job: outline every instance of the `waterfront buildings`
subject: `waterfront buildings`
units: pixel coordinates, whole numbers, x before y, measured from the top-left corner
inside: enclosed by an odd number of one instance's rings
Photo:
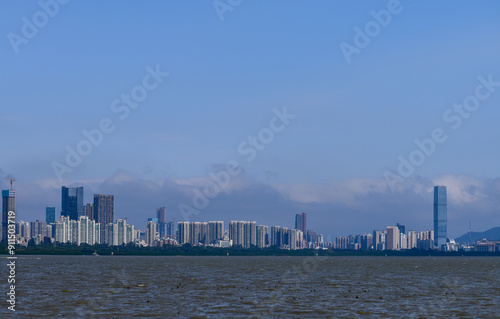
[[[81,207],[77,207],[83,199],[83,187],[70,188],[62,187],[62,207],[60,220],[55,222],[55,207],[46,207],[46,222],[37,221],[29,223],[21,221],[16,223],[15,231],[18,243],[26,245],[31,238],[36,244],[55,242],[81,244],[105,244],[113,246],[131,243],[146,246],[178,245],[189,244],[199,246],[258,248],[273,247],[292,250],[306,248],[324,249],[331,248],[353,250],[407,250],[414,249],[427,250],[436,248],[448,251],[455,251],[463,247],[446,237],[447,229],[447,208],[446,187],[437,185],[434,189],[434,230],[416,232],[412,230],[407,232],[404,225],[389,226],[384,230],[375,230],[371,233],[336,237],[336,241],[324,241],[324,236],[306,228],[306,213],[295,214],[295,229],[286,227],[257,225],[256,221],[231,221],[228,230],[224,230],[224,221],[194,222],[181,222],[177,224],[177,232],[175,222],[168,222],[166,218],[166,207],[156,208],[156,218],[149,218],[145,231],[136,230],[134,226],[128,224],[126,219],[119,219],[114,223],[114,195],[94,194],[94,202]],[[3,190],[2,195],[2,229],[7,225],[6,212],[15,209],[15,193],[11,190]],[[483,244],[477,249],[496,249],[497,243],[489,243]],[[76,215],[80,215],[77,219],[73,219]],[[438,243],[444,240],[444,244]]]
[[[79,245],[84,244],[93,245],[101,243],[99,234],[101,225],[85,216],[80,216],[79,221],[72,220],[67,216],[61,216],[59,221],[52,225],[52,237],[55,242],[63,243],[67,243],[67,242]]]

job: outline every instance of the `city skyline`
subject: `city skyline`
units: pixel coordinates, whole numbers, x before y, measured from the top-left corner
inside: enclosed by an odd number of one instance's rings
[[[167,227],[173,227],[168,225],[174,219],[178,221],[195,221],[202,222],[212,219],[221,219],[228,224],[233,219],[244,220],[248,218],[244,215],[239,215],[242,217],[234,218],[239,214],[235,214],[226,218],[218,218],[216,213],[210,215],[214,217],[206,217],[194,215],[190,215],[188,220],[182,220],[183,215],[179,216],[176,211],[167,213],[167,209],[164,204],[160,208],[152,208],[156,213],[145,212],[145,210],[142,210],[143,214],[135,215],[132,213],[129,214],[125,213],[119,214],[115,219],[126,218],[134,225],[146,225],[147,220],[151,220],[151,217],[156,216],[156,221],[160,220],[160,212],[167,218],[167,222],[163,224],[166,232]],[[404,218],[398,218],[391,221],[379,221],[374,228],[384,228],[386,224],[400,224],[413,225],[412,229],[436,229],[436,225],[434,216],[435,212],[435,202],[432,203],[430,210],[430,216],[431,223],[429,223],[429,212],[427,212],[427,221],[421,224],[425,226],[419,226],[419,224],[408,223]],[[347,224],[346,228],[336,232],[331,231],[331,228],[320,221],[316,220],[314,222],[315,225],[320,225],[323,227],[312,227],[320,233],[325,234],[325,238],[331,239],[337,236],[347,235],[355,233],[363,233],[369,231],[370,226],[362,228],[358,228],[358,230],[346,230],[354,228]],[[93,194],[91,198],[93,198],[93,201],[84,204],[78,213],[80,216],[87,215],[86,210],[90,210],[92,219],[95,219],[95,204],[96,197],[103,196],[110,196],[114,197],[114,195],[107,195]],[[64,198],[68,191],[74,194],[78,193],[80,195],[85,194],[83,186],[69,187],[63,186],[62,189],[61,197]],[[290,213],[295,214],[295,221],[290,222],[289,220],[285,227],[294,228],[300,220],[300,216],[306,213],[281,212],[285,216]],[[448,236],[451,238],[458,237],[468,231],[468,227],[465,231]],[[43,216],[37,215],[34,219],[19,218],[22,220],[37,220],[44,219]],[[280,224],[280,219],[277,219],[275,223],[262,222],[262,224],[275,225]],[[112,214],[107,217],[109,221],[112,215],[114,219],[114,198],[112,206]],[[433,186],[432,198],[435,198],[435,190],[437,186]],[[105,239],[105,229],[101,229],[102,234],[101,237]],[[76,197],[70,200],[75,204],[76,202]],[[45,210],[56,206],[46,206]],[[477,230],[479,231],[484,231],[490,228],[486,228]],[[60,202],[66,202],[61,199]],[[56,220],[58,215],[56,213]]]
[[[116,235],[121,220],[127,223],[128,218],[114,218],[114,195],[93,194],[94,202],[81,205],[84,192],[84,186],[71,188],[61,187],[62,210],[58,222],[80,222],[82,217],[95,223],[98,234],[97,243],[117,242]],[[172,221],[168,221],[166,206],[156,208],[156,215],[147,219],[145,231],[146,244],[150,245],[154,242],[156,237],[176,240],[176,236],[179,236],[178,243],[197,242],[206,242],[207,237],[210,244],[214,244],[214,239],[220,239],[224,231],[224,221],[196,222],[180,221],[175,225],[175,216]],[[434,244],[425,246],[439,248],[450,242],[447,233],[447,186],[434,186],[433,226],[432,235],[427,235],[427,239],[432,239]],[[381,239],[390,250],[407,249],[406,244],[401,246],[399,242],[408,241],[407,246],[417,247],[416,239],[410,238],[416,234],[414,228],[410,227],[410,232],[406,233],[406,226],[397,222],[395,226],[387,226],[384,237],[380,237],[379,230],[374,230],[369,243],[364,240],[360,247],[369,247],[373,241],[373,249],[379,250],[378,245]],[[239,237],[228,237],[240,246],[245,241],[244,249],[259,242],[262,246],[264,231],[262,227],[266,228],[265,235],[269,234],[269,226],[259,225],[254,221],[236,221],[232,219],[229,225],[229,233],[246,233],[245,240]],[[314,230],[307,230],[307,214],[303,212],[295,214],[294,228],[289,228],[299,232],[292,237],[298,235],[309,242],[314,242],[311,238],[317,239],[318,234],[324,240],[323,234],[319,234]],[[3,200],[2,214],[15,204],[15,190],[2,190]],[[55,225],[55,207],[46,207],[46,226]],[[271,226],[272,239],[268,242],[283,242],[275,238],[275,229],[285,229],[288,237],[288,227],[279,225]],[[210,225],[205,231],[192,229],[196,225]],[[325,242],[334,242],[328,234]],[[212,230],[211,223],[221,223]],[[125,238],[124,230],[118,238]],[[344,239],[353,236],[352,233],[347,237],[343,235]],[[346,248],[347,242],[340,245]],[[338,238],[342,236],[337,236],[337,245],[339,245]],[[185,238],[184,234],[191,234]],[[73,217],[78,215],[78,219]],[[59,232],[55,228],[55,233]],[[251,239],[246,237],[251,235]],[[119,225],[110,225],[115,223]]]
[[[147,219],[145,230],[141,230],[128,222],[127,218],[114,219],[114,195],[93,194],[94,202],[76,207],[74,203],[80,203],[84,193],[84,186],[70,188],[63,186],[61,190],[61,202],[64,207],[58,221],[54,221],[55,207],[46,207],[46,222],[26,222],[21,220],[15,224],[16,237],[19,245],[26,246],[31,242],[36,245],[62,243],[117,246],[132,244],[139,247],[181,246],[187,244],[197,246],[227,248],[233,247],[247,249],[254,247],[261,249],[271,247],[289,250],[306,249],[321,249],[397,251],[406,250],[429,250],[436,249],[444,251],[497,251],[499,242],[484,239],[474,242],[458,242],[447,236],[447,186],[435,186],[433,197],[434,202],[433,213],[434,230],[416,230],[398,222],[393,226],[389,225],[383,230],[379,229],[354,235],[330,237],[307,228],[307,212],[295,213],[294,228],[278,225],[261,225],[255,221],[241,220],[231,220],[226,231],[223,221],[180,221],[176,224],[175,219],[168,221],[166,207],[156,208],[156,215]],[[2,191],[3,199],[2,214],[14,208],[15,194],[14,189]]]

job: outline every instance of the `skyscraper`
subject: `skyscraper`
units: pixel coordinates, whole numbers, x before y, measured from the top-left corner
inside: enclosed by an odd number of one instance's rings
[[[62,185],[62,197],[61,216],[68,216],[72,220],[78,220],[80,216],[84,215],[83,208],[83,195],[84,191],[83,187],[69,188]]]
[[[435,186],[434,189],[434,244],[438,249],[446,242],[447,234],[447,190],[446,186]]]
[[[300,214],[296,214],[295,221],[295,229],[301,230],[304,234],[307,234],[306,229],[306,213],[302,213]]]
[[[55,207],[46,207],[46,223],[48,224],[55,223]]]
[[[11,211],[15,212],[15,192],[12,190],[3,190],[2,193],[2,239],[3,241],[7,241],[8,237],[8,212]]]
[[[166,221],[167,223],[166,216],[166,208],[164,207],[159,207],[161,208],[157,208],[158,229],[159,237],[161,238],[165,238],[166,236]]]
[[[94,206],[94,218],[95,222],[101,224],[100,231],[100,243],[106,243],[108,237],[106,234],[108,230],[107,225],[114,222],[114,195],[109,195],[95,194],[93,208]]]

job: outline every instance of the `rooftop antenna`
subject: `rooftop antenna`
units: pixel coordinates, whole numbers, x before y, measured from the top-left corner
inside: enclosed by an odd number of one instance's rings
[[[16,179],[8,178],[4,177],[4,179],[10,180],[10,190],[12,193],[13,189],[13,183],[15,180]]]

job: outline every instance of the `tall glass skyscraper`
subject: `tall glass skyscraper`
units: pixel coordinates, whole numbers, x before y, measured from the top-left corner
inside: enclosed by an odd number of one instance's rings
[[[158,231],[160,238],[162,238],[166,237],[166,208],[164,207],[159,207],[161,208],[157,208],[158,229]]]
[[[435,247],[439,248],[446,243],[447,233],[447,190],[446,186],[435,186],[434,189],[434,243]]]
[[[1,227],[2,233],[2,239],[3,241],[7,241],[8,237],[8,212],[11,211],[15,212],[15,192],[12,190],[3,190],[2,193],[2,229]]]
[[[80,216],[84,215],[83,206],[83,194],[84,190],[83,187],[69,188],[62,185],[62,197],[61,216],[68,216],[72,220],[78,220]]]
[[[48,224],[55,223],[55,207],[46,207],[46,223]]]

